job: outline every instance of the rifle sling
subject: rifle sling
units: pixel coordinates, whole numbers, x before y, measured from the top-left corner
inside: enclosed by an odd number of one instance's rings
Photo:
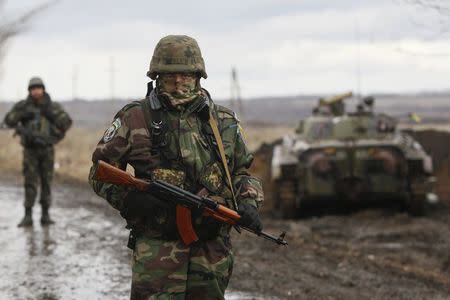
[[[217,144],[220,156],[227,179],[228,184],[230,188],[232,196],[232,205],[233,207],[237,212],[238,208],[236,200],[236,196],[234,190],[231,176],[227,162],[223,143],[217,123],[216,119],[214,118],[212,113],[210,111],[209,116],[209,126],[210,124],[215,139]],[[159,122],[161,118],[159,111],[152,110],[150,106],[150,102],[148,97],[142,100],[142,109],[145,121],[147,125],[150,134],[151,136],[152,129],[151,131],[152,117],[159,120],[153,120]]]
[[[227,162],[223,143],[219,130],[217,123],[217,122],[213,116],[213,115],[210,111],[209,123],[212,129],[218,148],[223,166],[231,192],[232,196],[232,200],[233,208],[237,211],[238,209],[232,181],[231,176]]]

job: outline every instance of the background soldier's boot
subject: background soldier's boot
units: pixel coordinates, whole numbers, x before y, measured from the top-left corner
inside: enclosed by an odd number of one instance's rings
[[[41,219],[40,221],[42,225],[51,225],[55,223],[50,217],[48,208],[42,208],[42,214]]]
[[[28,227],[33,225],[32,214],[32,208],[25,208],[25,215],[24,217],[18,225],[18,227]]]

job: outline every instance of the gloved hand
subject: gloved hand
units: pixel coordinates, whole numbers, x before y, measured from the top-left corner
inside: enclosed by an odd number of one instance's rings
[[[156,207],[168,207],[169,204],[159,199],[148,193],[137,191],[130,191],[127,195],[124,200],[124,207],[121,212],[122,216],[126,218],[133,217],[143,217],[151,215],[154,211]]]
[[[241,218],[237,224],[243,226],[258,232],[262,231],[262,224],[256,207],[250,204],[244,203],[243,203],[239,205],[238,212],[241,217]]]
[[[26,111],[22,113],[20,117],[20,120],[22,123],[27,122],[35,118],[35,113],[31,111]]]

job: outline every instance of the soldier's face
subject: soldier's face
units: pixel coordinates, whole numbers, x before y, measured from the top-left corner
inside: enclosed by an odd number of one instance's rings
[[[34,87],[30,90],[30,94],[33,99],[38,100],[42,98],[44,94],[44,89],[41,87]]]
[[[166,73],[164,74],[160,74],[158,79],[161,87],[165,92],[170,94],[174,96],[182,96],[190,93],[196,89],[197,80],[198,76],[194,73]]]

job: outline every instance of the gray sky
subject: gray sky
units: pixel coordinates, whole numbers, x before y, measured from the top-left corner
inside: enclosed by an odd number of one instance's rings
[[[35,74],[43,77],[53,98],[70,99],[73,93],[72,74],[77,73],[76,95],[83,98],[110,98],[110,79],[108,71],[113,56],[115,64],[115,93],[116,97],[139,98],[145,93],[146,73],[154,46],[161,37],[170,34],[187,34],[196,38],[200,45],[207,65],[208,79],[202,83],[217,98],[227,98],[230,93],[230,68],[236,65],[244,97],[291,95],[306,93],[330,93],[356,89],[357,62],[360,61],[362,78],[361,85],[363,92],[408,92],[449,89],[450,42],[448,33],[438,33],[445,22],[433,12],[404,5],[401,0],[338,0],[294,0],[160,1],[138,0],[123,1],[115,0],[63,0],[35,19],[31,29],[14,40],[3,63],[0,84],[0,101],[25,97],[27,80]],[[41,2],[36,0],[9,0],[6,12],[19,12]]]

